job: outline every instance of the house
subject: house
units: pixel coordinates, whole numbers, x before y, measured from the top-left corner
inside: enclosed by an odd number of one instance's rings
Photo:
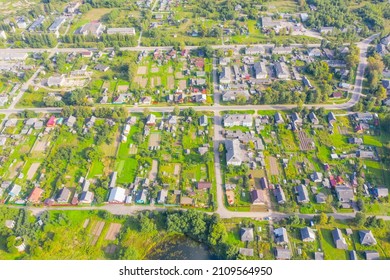
[[[354,198],[354,196],[353,189],[348,187],[344,185],[340,185],[335,187],[337,197],[340,202],[344,202],[348,203],[352,201]]]
[[[145,96],[141,98],[140,103],[144,105],[150,105],[152,102],[152,97],[148,96]]]
[[[140,204],[144,204],[147,203],[147,198],[148,190],[145,188],[142,189],[137,192],[136,199],[136,203]]]
[[[231,58],[230,60],[230,57],[221,57],[223,58],[219,58],[219,65],[222,66],[227,66],[230,62]]]
[[[234,191],[230,190],[226,190],[226,195],[227,201],[229,205],[233,205],[235,201],[235,196]]]
[[[219,80],[221,84],[227,84],[231,83],[231,68],[227,66],[225,67],[223,67],[222,72],[220,74]]]
[[[163,189],[159,191],[157,197],[157,203],[161,204],[165,204],[167,199],[168,194],[168,190],[167,189]]]
[[[372,246],[377,244],[377,242],[372,233],[370,230],[360,230],[359,233],[359,239],[361,244],[364,245],[368,246]]]
[[[66,19],[66,17],[62,16],[59,17],[58,16],[50,26],[48,29],[49,32],[55,33],[59,32],[60,27],[65,23]]]
[[[75,31],[75,34],[80,34],[84,36],[91,35],[99,38],[104,31],[105,27],[105,26],[98,21],[93,21],[84,25],[80,28]]]
[[[349,256],[350,260],[358,260],[358,258],[355,250],[351,250],[353,251],[349,251]]]
[[[170,115],[168,118],[167,123],[170,125],[176,125],[177,123],[177,117],[174,115]]]
[[[230,115],[228,114],[224,116],[223,121],[225,127],[240,126],[251,127],[253,122],[252,115],[244,114],[238,114]]]
[[[100,64],[98,64],[93,68],[98,71],[104,72],[108,71],[110,67],[106,65]]]
[[[249,95],[248,90],[227,90],[229,91],[225,91],[222,95],[222,100],[226,102],[233,101],[237,100],[239,97],[244,99],[246,102],[250,97],[250,93]]]
[[[44,20],[45,22],[45,17],[42,15],[41,15],[28,27],[28,31],[31,32],[40,31],[38,30],[42,27]]]
[[[31,193],[28,199],[27,200],[32,203],[39,203],[40,201],[41,196],[43,192],[43,189],[39,188],[40,187],[35,187]]]
[[[356,151],[356,156],[363,159],[376,159],[376,156],[374,151],[361,150],[357,150],[359,151]]]
[[[312,181],[317,183],[322,182],[323,178],[323,174],[319,172],[314,172],[314,173],[310,175],[310,176],[312,180]]]
[[[333,240],[336,248],[338,249],[342,249],[347,250],[348,248],[348,246],[345,239],[342,234],[341,230],[337,228],[336,228],[331,232],[332,234]]]
[[[302,81],[304,85],[305,86],[311,89],[313,88],[313,87],[309,79],[305,76],[303,76]]]
[[[22,188],[20,185],[16,184],[15,183],[9,193],[9,196],[13,197],[17,197],[20,193]]]
[[[293,49],[290,47],[276,47],[272,49],[272,54],[281,55],[287,54],[291,54]]]
[[[250,192],[251,196],[251,203],[254,205],[264,205],[265,203],[265,198],[263,190],[261,190],[255,189]]]
[[[254,250],[249,248],[239,248],[239,254],[240,254],[244,256],[250,256],[250,257],[254,255]]]
[[[157,125],[156,124],[156,116],[152,114],[148,115],[148,116],[146,120],[146,125],[151,126]]]
[[[126,190],[120,187],[115,187],[111,189],[110,194],[108,200],[109,203],[122,203],[124,202],[126,197],[125,192]],[[117,173],[115,172],[114,172],[115,174]],[[116,180],[116,175],[115,178]],[[114,175],[113,176],[114,178]]]
[[[280,245],[284,245],[288,243],[288,236],[286,228],[282,227],[274,230],[275,242],[276,244]]]
[[[307,189],[305,185],[301,184],[297,186],[296,185],[295,189],[297,196],[297,202],[302,204],[310,202],[310,201]]]
[[[380,258],[380,256],[378,252],[376,251],[370,250],[368,251],[364,251],[364,253],[366,260],[379,260]]]
[[[189,197],[185,196],[181,196],[180,201],[180,205],[183,206],[193,206],[193,199]]]
[[[65,78],[64,75],[60,75],[62,76],[50,76],[47,81],[47,86],[50,87],[61,87],[63,86],[65,82]]]
[[[116,34],[127,35],[134,36],[136,34],[135,29],[136,28],[108,28],[107,30],[107,34],[109,35]]]
[[[17,124],[17,119],[10,119],[6,121],[4,125],[6,127],[15,127]]]
[[[278,204],[284,204],[286,202],[286,198],[283,190],[280,186],[274,189],[274,195]]]
[[[356,144],[361,145],[363,144],[363,140],[364,139],[360,138],[353,137],[348,139],[348,143],[352,144]]]
[[[334,28],[332,27],[321,27],[319,31],[321,34],[328,34],[333,32]]]
[[[368,122],[373,120],[374,119],[374,115],[371,113],[359,113],[361,112],[354,114],[356,121],[361,121]]]
[[[329,124],[334,124],[332,123],[336,122],[336,118],[333,112],[329,112],[327,118],[328,116],[328,120]]]
[[[373,193],[376,198],[387,197],[388,197],[389,192],[388,188],[382,187],[378,187],[373,189]]]
[[[80,196],[80,198],[79,202],[85,204],[91,204],[93,202],[94,196],[93,192],[89,191],[83,191]]]
[[[292,113],[291,117],[291,121],[297,125],[302,125],[302,120],[298,113],[294,112],[295,113]]]
[[[71,191],[67,188],[65,187],[61,189],[58,195],[57,200],[58,203],[68,203],[69,201],[69,197],[70,199]]]
[[[284,123],[284,121],[282,116],[278,111],[274,116],[275,124],[280,124]]]
[[[76,121],[76,117],[72,116],[69,116],[69,117],[66,122],[66,125],[71,128],[73,127]]]
[[[290,260],[291,258],[291,251],[287,248],[276,247],[275,250],[275,258],[279,260]]]
[[[242,157],[240,145],[239,140],[235,139],[233,140],[225,140],[226,157],[226,161],[228,165],[240,166],[242,163]]]
[[[54,127],[56,124],[56,120],[55,116],[51,116],[47,122],[46,126],[49,127],[47,128]]]
[[[323,193],[322,192],[318,193],[315,197],[316,201],[316,203],[322,204],[326,203],[327,196]]]
[[[26,29],[28,24],[29,24],[29,21],[24,18],[26,17],[22,16],[18,18],[16,22],[17,27],[20,29]]]
[[[266,79],[268,74],[267,71],[266,67],[264,62],[260,61],[262,62],[256,62],[253,67],[254,69],[254,77],[257,79]]]
[[[317,117],[314,112],[310,112],[308,116],[308,117],[311,122],[311,123],[315,124],[319,124],[319,121]]]
[[[253,228],[241,228],[240,231],[240,237],[242,242],[250,242],[254,240],[254,235]]]
[[[309,227],[305,227],[300,230],[301,238],[303,242],[314,242],[316,240],[316,236],[313,230]]]
[[[203,127],[207,126],[208,124],[208,117],[206,115],[202,115],[199,119],[199,125]]]
[[[308,20],[309,16],[307,13],[301,13],[300,16],[302,22],[306,22]]]
[[[245,49],[245,54],[248,55],[257,55],[264,54],[265,52],[265,48],[261,46],[252,46],[254,47],[249,47]]]
[[[277,78],[282,79],[289,79],[290,76],[289,71],[287,65],[283,62],[276,62],[274,65],[275,70]]]
[[[322,55],[322,51],[318,48],[314,48],[309,51],[308,52],[309,57],[321,57]]]

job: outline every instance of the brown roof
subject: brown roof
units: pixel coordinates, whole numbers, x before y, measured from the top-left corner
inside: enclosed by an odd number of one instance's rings
[[[40,188],[36,187],[32,192],[29,197],[28,200],[29,201],[33,203],[38,203],[40,200],[41,196],[43,192],[44,191]]]
[[[252,204],[263,204],[265,203],[264,194],[262,190],[258,190],[258,189],[256,190],[252,190],[251,193],[251,198]]]
[[[198,182],[197,185],[197,189],[203,189],[201,190],[206,189],[210,189],[212,185],[211,182]]]

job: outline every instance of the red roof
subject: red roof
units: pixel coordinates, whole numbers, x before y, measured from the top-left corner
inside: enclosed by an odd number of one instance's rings
[[[40,200],[41,196],[43,192],[44,191],[40,188],[36,187],[32,192],[29,197],[28,200],[29,201],[33,203],[38,203]]]
[[[210,189],[212,185],[210,182],[198,182],[197,187],[197,189]]]
[[[330,179],[330,183],[332,187],[335,187],[337,184],[336,180],[334,179]]]
[[[56,122],[56,118],[53,116],[51,116],[47,123],[47,127],[51,127],[55,126]]]

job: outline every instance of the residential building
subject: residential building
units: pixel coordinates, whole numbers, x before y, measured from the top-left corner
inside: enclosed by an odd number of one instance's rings
[[[65,82],[65,78],[64,75],[60,75],[62,76],[50,76],[47,81],[47,86],[50,87],[61,87],[63,86]]]
[[[28,57],[28,53],[25,52],[11,53],[3,51],[1,52],[0,53],[0,60],[7,61],[23,61],[27,59]]]
[[[93,192],[89,191],[83,191],[80,196],[80,198],[79,202],[85,204],[91,204],[93,202],[94,196]]]
[[[251,203],[254,205],[263,205],[265,204],[265,200],[264,191],[262,190],[255,189],[253,190],[252,190],[250,194],[251,194]]]
[[[302,203],[302,204],[310,202],[310,201],[307,189],[305,185],[301,184],[297,186],[296,185],[295,190],[297,194],[297,199],[298,203]]]
[[[159,191],[157,197],[157,203],[161,204],[165,204],[167,199],[168,194],[168,190],[167,189],[163,189]]]
[[[242,152],[240,146],[239,140],[235,139],[233,140],[225,140],[226,158],[227,164],[230,165],[240,166],[242,163]]]
[[[341,230],[337,228],[331,231],[332,235],[335,246],[338,249],[342,249],[347,250],[348,248],[348,246],[345,239],[342,234]]]
[[[256,62],[253,67],[254,69],[254,77],[257,79],[266,79],[268,74],[267,71],[265,64],[262,60],[261,62]]]
[[[248,55],[257,55],[264,54],[265,52],[265,48],[261,46],[252,46],[254,47],[249,47],[245,49],[245,54]]]
[[[16,184],[15,183],[9,193],[9,196],[13,197],[17,197],[20,193],[22,188],[20,185]]]
[[[316,240],[316,236],[313,230],[309,227],[305,227],[300,230],[301,238],[303,242],[314,242]]]
[[[387,197],[388,197],[389,193],[389,192],[388,188],[382,187],[378,187],[373,189],[373,193],[376,198]]]
[[[224,67],[223,66],[222,73],[221,71],[219,79],[221,84],[227,84],[231,83],[231,68],[228,66]]]
[[[314,112],[310,112],[308,116],[308,117],[311,122],[311,123],[315,124],[319,124],[319,121],[317,117]]]
[[[108,71],[110,67],[106,65],[100,64],[98,64],[93,68],[98,71],[104,72]]]
[[[57,200],[58,203],[68,203],[69,201],[69,197],[70,199],[71,191],[67,188],[65,187],[61,189],[58,195]]]
[[[293,49],[290,47],[276,47],[272,49],[272,54],[282,55],[285,54],[291,54]]]
[[[251,127],[253,123],[252,115],[246,114],[234,114],[232,115],[226,114],[223,119],[223,123],[225,127],[240,126]]]
[[[140,204],[144,204],[147,203],[147,198],[148,190],[145,188],[142,189],[137,192],[136,199],[136,203]]]
[[[110,193],[108,201],[110,203],[123,203],[125,200],[126,196],[125,194],[126,190],[120,187],[115,187],[110,190]],[[116,173],[115,171],[114,173]]]
[[[276,200],[278,204],[284,204],[286,202],[286,198],[283,190],[280,186],[274,189],[274,193]]]
[[[45,19],[45,17],[41,15],[28,27],[27,31],[28,30],[30,32],[34,32],[39,30],[42,26],[43,23]]]
[[[237,100],[238,98],[242,98],[246,101],[250,98],[250,94],[249,94],[248,90],[227,90],[229,91],[225,91],[222,95],[222,100],[226,102],[233,101]]]
[[[380,260],[380,256],[378,252],[376,251],[370,250],[368,251],[364,251],[364,253],[366,260]]]
[[[282,116],[278,111],[274,116],[275,124],[280,124],[284,123],[284,120]]]
[[[286,228],[282,227],[274,230],[275,242],[276,244],[280,245],[284,245],[288,243],[288,236]]]
[[[65,23],[66,19],[66,17],[62,16],[58,17],[57,17],[48,29],[48,31],[54,33],[59,32],[59,30],[64,23]]]
[[[339,201],[342,202],[348,203],[352,201],[354,198],[354,194],[353,189],[344,185],[340,185],[335,187],[336,193],[336,195]]]
[[[105,28],[105,26],[101,23],[97,21],[93,21],[84,25],[75,32],[75,34],[80,34],[84,36],[91,35],[96,37],[100,37],[103,32]]]
[[[146,125],[153,126],[156,124],[156,116],[152,114],[148,115],[148,116],[146,120]]]
[[[212,183],[210,182],[198,182],[196,185],[197,189],[200,190],[206,190],[211,188],[212,187]]]
[[[240,231],[240,237],[242,242],[249,242],[254,241],[254,235],[253,228],[241,228]]]
[[[287,248],[276,247],[275,250],[275,258],[279,260],[290,260],[291,258],[291,251]]]
[[[206,115],[202,115],[199,119],[199,125],[203,127],[207,126],[208,124],[208,117]]]
[[[43,189],[39,188],[40,187],[35,187],[31,193],[27,200],[32,203],[39,203],[41,198],[42,192],[43,194]]]
[[[69,116],[66,122],[66,125],[71,128],[73,128],[74,125],[76,121],[76,117],[72,116]]]
[[[312,181],[317,183],[322,182],[323,178],[323,174],[319,172],[315,172],[310,175],[310,176],[312,180]]]
[[[275,70],[277,78],[282,79],[289,79],[290,76],[289,71],[287,65],[283,62],[276,62],[274,65]]]
[[[361,244],[364,245],[369,246],[373,246],[377,244],[377,242],[373,235],[371,230],[360,230],[359,233],[359,239]]]

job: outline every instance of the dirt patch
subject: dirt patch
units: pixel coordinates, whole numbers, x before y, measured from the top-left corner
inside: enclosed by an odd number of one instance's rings
[[[136,76],[134,79],[134,82],[140,86],[141,87],[145,87],[147,83],[148,79],[146,78],[144,78],[140,76]]]
[[[149,174],[149,179],[152,183],[153,182],[156,180],[158,171],[158,162],[157,160],[153,160],[152,162],[152,166],[151,170]]]
[[[128,85],[119,85],[117,88],[117,92],[124,92],[128,91],[129,87]]]
[[[177,176],[180,174],[180,170],[181,168],[180,164],[176,164],[174,168],[174,175]]]
[[[164,154],[162,157],[164,161],[170,161],[171,159],[171,155],[167,154]]]
[[[160,145],[160,134],[158,133],[153,133],[150,135],[149,144],[149,148],[151,147],[155,147]]]
[[[173,73],[173,69],[172,66],[169,66],[168,71],[168,73]]]
[[[187,84],[186,80],[180,80],[179,83],[178,87],[180,87],[178,88],[182,90],[186,89],[187,85]]]
[[[137,146],[133,144],[130,148],[129,150],[129,154],[133,154],[131,155],[136,154],[137,154]]]
[[[147,67],[145,66],[142,66],[138,67],[137,71],[137,75],[145,75],[147,72]]]
[[[23,162],[17,162],[17,163],[12,165],[10,168],[10,173],[9,178],[14,178],[20,170],[23,165]]]
[[[105,237],[105,240],[110,240],[112,241],[116,239],[122,225],[117,223],[111,223],[108,231]]]
[[[27,174],[27,180],[29,180],[33,179],[34,176],[40,165],[40,163],[33,163],[30,167]]]
[[[152,67],[151,69],[151,73],[158,73],[159,72],[159,68],[157,67]]]
[[[91,232],[93,236],[91,243],[91,245],[95,245],[97,243],[98,239],[100,236],[105,224],[105,222],[99,221],[93,227],[91,231]]]
[[[83,224],[83,228],[85,229],[88,225],[90,221],[89,219],[86,219]]]
[[[338,130],[341,135],[346,135],[350,134],[350,132],[348,128],[347,127],[337,126]]]
[[[274,157],[269,157],[270,167],[270,171],[271,175],[275,175],[278,176],[279,174],[278,166],[277,161],[278,160]]]
[[[167,88],[170,89],[174,89],[174,77],[171,75],[167,77]]]
[[[175,75],[176,80],[177,79],[181,79],[185,77],[184,76],[182,72],[176,72]]]
[[[313,150],[315,147],[314,143],[312,139],[308,137],[304,131],[298,131],[299,146],[302,151],[304,151]]]
[[[157,77],[153,78],[155,79],[155,86],[160,86],[161,84],[161,77]]]
[[[33,152],[44,152],[47,146],[47,141],[43,139],[36,142],[36,143],[32,151]]]

